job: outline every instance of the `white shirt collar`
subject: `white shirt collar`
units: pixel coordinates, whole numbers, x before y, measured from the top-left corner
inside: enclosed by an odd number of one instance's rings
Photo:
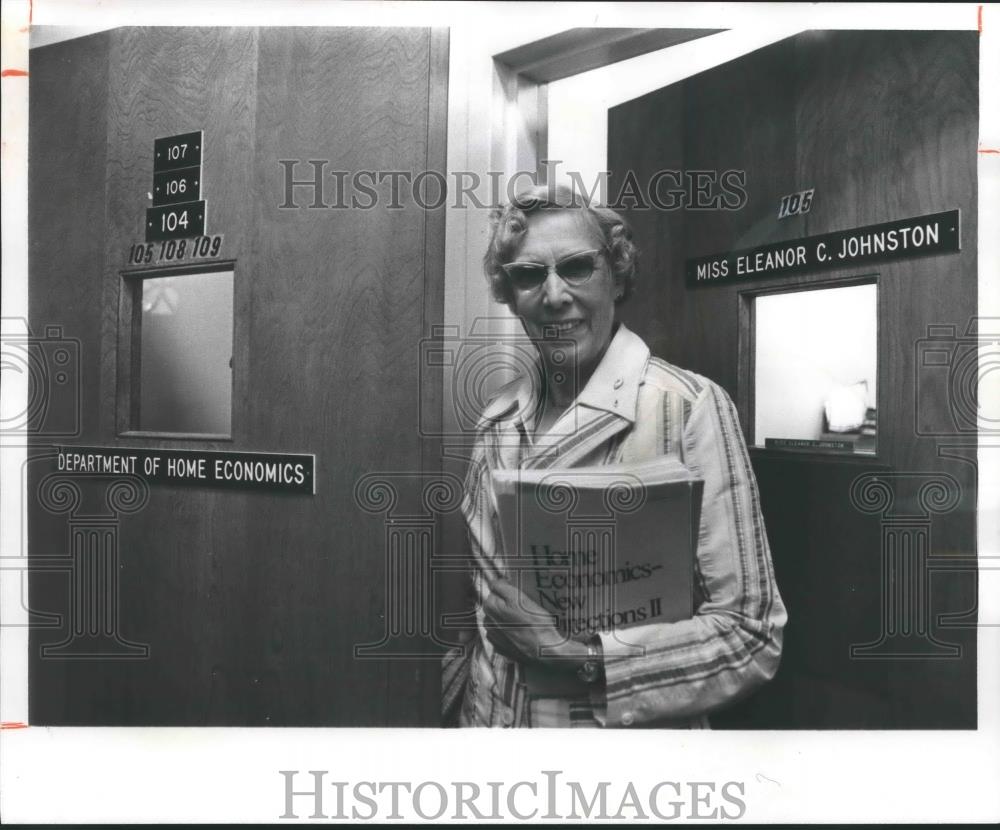
[[[635,423],[639,388],[650,354],[645,342],[620,323],[599,364],[574,403],[578,405],[608,411]],[[541,396],[540,360],[535,363],[535,371],[527,375],[523,374],[503,387],[484,409],[481,423],[500,419],[516,407],[517,416],[523,422],[532,418]]]

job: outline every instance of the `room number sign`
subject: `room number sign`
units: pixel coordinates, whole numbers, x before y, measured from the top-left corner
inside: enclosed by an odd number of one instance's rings
[[[202,166],[204,143],[202,130],[155,139],[154,143],[152,207],[146,210],[145,243],[192,239],[205,236],[207,202],[201,198]]]
[[[778,214],[778,219],[783,219],[795,215],[808,213],[811,207],[814,192],[814,188],[785,196],[781,199]]]
[[[180,264],[215,259],[219,257],[222,249],[223,234],[201,236],[190,239],[172,239],[156,242],[136,243],[130,247],[127,256],[127,266],[161,265],[165,263]]]

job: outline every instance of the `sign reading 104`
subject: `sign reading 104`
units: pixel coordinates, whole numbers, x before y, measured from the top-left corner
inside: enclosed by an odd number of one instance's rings
[[[181,239],[204,236],[207,207],[204,199],[196,202],[184,203],[146,209],[146,241],[151,242],[174,239]]]

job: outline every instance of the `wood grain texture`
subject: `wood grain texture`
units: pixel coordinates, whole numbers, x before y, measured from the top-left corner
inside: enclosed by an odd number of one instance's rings
[[[87,323],[93,342],[85,361],[94,394],[87,442],[100,445],[316,453],[318,491],[313,498],[155,487],[144,510],[120,522],[120,615],[125,636],[150,645],[149,660],[125,663],[33,661],[32,722],[133,725],[437,725],[438,717],[437,661],[410,662],[404,667],[354,659],[354,645],[380,640],[385,625],[385,518],[364,513],[354,502],[354,483],[367,471],[421,471],[436,455],[416,432],[419,401],[440,402],[440,390],[420,390],[416,361],[425,326],[441,321],[443,241],[442,218],[407,201],[401,210],[279,210],[283,194],[281,158],[328,159],[328,169],[422,171],[430,164],[443,167],[448,43],[424,29],[160,29],[110,31],[92,59],[109,67],[95,83],[97,103],[78,113],[62,58],[71,45],[59,44],[44,52],[56,102],[79,118],[93,118],[94,161],[84,169],[96,182],[91,214],[108,228],[96,238],[89,282],[70,286],[81,298],[67,317]],[[235,267],[233,440],[214,442],[117,434],[120,306],[127,247],[140,239],[152,178],[153,138],[204,128],[203,197],[209,202],[208,232],[226,235],[222,253]],[[33,226],[43,244],[47,218],[61,215],[41,189]],[[39,540],[57,545],[66,521],[38,514]],[[56,298],[66,286],[39,267],[35,284],[40,295]],[[92,183],[65,167],[67,205]],[[36,638],[35,645],[61,637],[57,630]],[[44,596],[59,608],[58,585]],[[59,137],[73,148],[76,136]],[[66,213],[70,225],[83,217]]]
[[[397,695],[405,695],[401,700],[391,701],[392,723],[402,726],[438,725],[441,691],[439,664],[435,661],[426,661],[416,666],[398,661],[389,664],[389,687]],[[436,170],[444,174],[447,169],[448,79],[450,32],[445,28],[430,29],[428,41],[428,108],[425,170]],[[424,210],[425,232],[423,274],[423,300],[424,312],[421,338],[428,338],[443,324],[445,296],[446,207]],[[441,384],[424,381],[418,384],[417,394],[422,412],[432,413],[420,435],[421,470],[432,476],[445,470],[441,438],[444,391]],[[441,606],[433,575],[428,571],[420,575],[428,595],[423,598],[431,612],[433,629],[440,643]],[[448,511],[435,517],[436,544],[430,555],[441,555],[448,517],[458,513]],[[425,641],[424,645],[433,650],[433,643]],[[411,702],[407,702],[405,696],[412,693]],[[418,379],[427,377],[418,370]]]
[[[690,319],[687,308],[688,295],[678,289],[668,276],[683,271],[685,219],[684,211],[636,210],[627,212],[641,254],[634,299],[620,308],[621,318],[626,325],[643,335],[653,352],[684,366],[686,355],[680,352],[684,340],[673,336],[671,321],[674,316]],[[609,110],[608,146],[609,193],[616,193],[624,186],[630,170],[639,182],[647,182],[657,170],[682,170],[684,165],[683,102],[681,86],[673,85]]]
[[[946,473],[956,478],[964,494],[956,511],[933,521],[933,552],[974,555],[976,484],[973,466],[937,455],[939,439],[917,435],[915,427],[919,372],[915,358],[918,342],[932,325],[951,324],[962,334],[976,314],[977,278],[977,209],[976,156],[978,126],[978,43],[974,32],[869,32],[846,38],[823,37],[797,42],[803,82],[798,108],[800,181],[805,181],[804,170],[813,171],[809,185],[831,194],[808,215],[808,233],[824,226],[832,230],[955,208],[962,210],[962,253],[955,255],[900,260],[880,267],[880,302],[887,306],[881,338],[889,344],[881,363],[879,419],[897,428],[883,430],[886,458],[897,470]],[[885,687],[898,726],[975,726],[976,669],[974,629],[938,631],[943,640],[961,645],[963,656],[958,660],[898,661],[886,672]],[[930,585],[935,609],[957,611],[975,606],[975,586],[966,574],[938,573]],[[852,138],[842,154],[831,153],[831,134],[850,132]]]
[[[140,240],[152,177],[152,146],[157,137],[203,129],[202,197],[208,202],[207,232],[226,234],[223,255],[234,259],[234,309],[240,308],[247,287],[242,254],[253,231],[249,223],[249,181],[253,167],[254,101],[257,35],[253,29],[149,29],[119,29],[114,42],[108,133],[108,272],[105,287],[105,309],[124,285],[117,266],[130,243]],[[228,711],[212,712],[207,706],[221,673],[230,672],[233,660],[245,660],[238,628],[247,614],[227,604],[226,598],[245,592],[245,570],[232,562],[236,550],[251,550],[246,524],[248,504],[245,495],[156,488],[145,511],[122,523],[123,615],[140,623],[153,652],[147,668],[129,674],[137,717],[148,723],[250,723],[245,696],[233,691]],[[236,324],[232,443],[121,437],[111,443],[142,446],[214,449],[256,449],[240,439],[246,373],[238,363],[241,326]],[[109,374],[123,347],[117,336],[121,322],[109,315],[105,322],[105,372]],[[113,422],[104,427],[111,437]]]
[[[109,33],[101,33],[29,52],[31,89],[29,104],[29,321],[32,334],[43,337],[48,327],[61,327],[61,337],[78,343],[80,372],[73,385],[51,399],[56,422],[63,422],[66,410],[79,404],[79,435],[64,437],[39,436],[32,440],[25,480],[30,556],[68,556],[66,522],[43,510],[36,495],[45,476],[53,470],[51,443],[93,442],[99,437],[101,325],[100,287],[104,269],[104,213]],[[31,575],[27,595],[22,594],[36,627],[30,632],[29,721],[35,723],[66,717],[72,723],[73,676],[67,663],[37,660],[40,643],[63,640],[63,626],[58,614],[66,614],[69,583],[66,573],[37,572]]]
[[[975,554],[975,469],[963,460],[938,456],[941,439],[917,434],[916,415],[945,419],[949,400],[920,395],[916,348],[930,324],[954,325],[960,334],[976,313],[976,136],[978,120],[977,43],[974,32],[809,32],[613,109],[609,116],[609,168],[616,174],[633,164],[641,177],[661,168],[746,169],[749,201],[742,211],[679,211],[658,218],[631,211],[645,255],[642,302],[627,308],[624,317],[665,358],[718,380],[738,403],[746,432],[750,410],[748,356],[740,353],[739,330],[750,320],[740,292],[846,283],[874,273],[879,285],[879,454],[874,460],[815,458],[752,450],[778,581],[790,615],[782,664],[773,683],[744,703],[712,718],[716,726],[750,728],[968,728],[976,723],[974,629],[933,629],[936,637],[962,647],[961,660],[850,660],[849,647],[878,638],[881,589],[881,519],[860,514],[850,503],[850,484],[864,472],[946,473],[958,482],[962,495],[957,509],[931,520],[932,554]],[[685,289],[682,265],[686,258],[956,208],[962,211],[962,253],[905,260],[862,269],[826,271],[695,290]],[[959,571],[934,574],[931,599],[936,612],[960,612],[975,608],[974,583]],[[778,221],[776,215],[781,195],[815,187],[813,209],[806,216]],[[681,121],[684,140],[666,146]],[[915,507],[915,493],[904,490],[901,502]],[[656,280],[656,298],[645,294],[650,280]]]
[[[56,45],[29,51],[32,92],[29,102],[29,307],[31,330],[42,337],[47,326],[60,326],[65,337],[78,339],[84,373],[78,385],[81,406],[80,441],[93,440],[99,433],[100,392],[99,371],[101,305],[93,292],[101,285],[104,268],[106,135],[109,33],[102,33]]]
[[[685,169],[692,171],[709,170],[721,177],[727,170],[746,171],[747,204],[739,210],[685,210],[685,258],[725,249],[737,249],[789,238],[801,230],[794,219],[778,222],[776,207],[781,196],[793,190],[795,140],[793,46],[786,40],[692,78],[684,88]],[[738,347],[736,309],[731,290],[692,292],[680,285],[680,291],[690,294],[691,316],[702,326],[684,357],[688,365],[721,383],[736,401],[737,378],[733,372]]]

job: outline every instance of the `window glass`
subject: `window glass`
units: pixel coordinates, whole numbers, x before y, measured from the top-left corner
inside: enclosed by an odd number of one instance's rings
[[[231,422],[233,316],[233,271],[152,278],[143,280],[141,286],[140,371],[139,429],[146,431],[230,435]]]
[[[877,286],[870,284],[762,295],[755,298],[755,333],[754,440],[756,445],[779,448],[874,453],[876,445],[877,357]]]

